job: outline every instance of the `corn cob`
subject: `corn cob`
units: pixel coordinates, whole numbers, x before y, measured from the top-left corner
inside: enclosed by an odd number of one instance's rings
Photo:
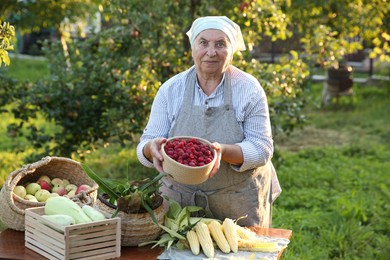
[[[195,230],[199,240],[199,242],[203,251],[203,252],[207,257],[212,258],[214,257],[214,247],[213,243],[208,227],[205,223],[201,222],[198,222],[195,227]]]
[[[236,230],[238,238],[238,239],[242,239],[246,240],[255,239],[257,234],[248,228],[237,225],[236,226]]]
[[[281,250],[281,249],[276,242],[270,242],[257,239],[253,239],[249,240],[245,239],[238,239],[238,246],[239,250],[242,250],[256,252],[277,252]]]
[[[211,221],[208,225],[208,227],[212,237],[218,246],[221,251],[227,254],[230,252],[230,246],[222,230],[222,226],[219,222],[215,221]]]
[[[232,219],[226,218],[224,219],[222,226],[223,232],[229,244],[230,248],[232,252],[237,253],[238,249],[238,240],[236,228],[237,225],[234,223]]]
[[[189,244],[191,250],[194,255],[198,255],[200,251],[200,246],[198,237],[195,231],[193,230],[191,230],[187,232],[186,237]]]

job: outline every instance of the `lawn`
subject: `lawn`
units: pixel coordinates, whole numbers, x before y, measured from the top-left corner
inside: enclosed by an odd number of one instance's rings
[[[390,225],[387,221],[390,217],[389,205],[390,185],[390,109],[389,105],[390,95],[389,83],[382,83],[379,88],[375,82],[368,85],[355,85],[354,106],[341,106],[337,108],[317,109],[313,106],[307,108],[308,124],[302,129],[296,131],[290,136],[275,141],[285,162],[277,171],[284,190],[274,205],[274,226],[292,229],[294,234],[290,245],[285,254],[283,259],[387,259],[390,254],[390,246],[389,237]],[[319,93],[321,86],[314,86],[313,93]]]
[[[273,227],[293,230],[293,236],[289,245],[284,254],[282,259],[387,259],[390,255],[390,225],[388,220],[390,216],[389,200],[390,196],[390,105],[390,82],[369,82],[365,84],[354,84],[354,98],[341,100],[340,106],[319,108],[322,84],[313,84],[310,94],[310,102],[304,112],[307,117],[307,124],[300,129],[296,129],[290,136],[278,136],[275,140],[276,148],[283,162],[277,169],[283,192],[274,204],[273,213]],[[154,171],[141,166],[136,158],[135,147],[120,148],[114,145],[86,154],[86,161],[100,176],[112,178],[139,178],[153,175]],[[34,152],[25,140],[8,136],[5,130],[7,124],[13,120],[8,113],[3,113],[0,131],[1,154],[0,161],[0,185],[11,171],[23,165],[23,158]],[[23,153],[15,153],[15,149],[21,146],[25,148]]]

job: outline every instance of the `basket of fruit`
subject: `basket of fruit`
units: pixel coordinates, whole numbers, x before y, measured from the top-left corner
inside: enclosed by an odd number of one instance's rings
[[[111,180],[102,179],[97,175],[86,165],[82,165],[88,175],[98,183],[99,187],[103,192],[99,194],[98,199],[94,204],[93,207],[100,211],[109,213],[114,217],[118,216],[121,220],[121,246],[137,246],[142,243],[155,239],[160,235],[162,230],[161,225],[163,223],[165,215],[169,207],[168,202],[160,194],[159,189],[160,185],[159,180],[167,174],[162,173],[151,179],[127,181]]]
[[[36,162],[26,165],[19,169],[14,171],[9,175],[0,192],[0,204],[2,208],[0,212],[0,219],[8,228],[21,231],[25,231],[25,209],[44,206],[48,198],[55,196],[66,196],[75,200],[82,201],[89,200],[90,203],[94,203],[97,198],[98,185],[85,172],[78,161],[62,157],[53,157],[47,156]]]
[[[163,165],[164,172],[172,176],[175,181],[185,184],[195,185],[202,183],[207,180],[216,160],[216,152],[212,147],[210,142],[204,139],[198,137],[179,136],[170,138],[162,145]]]

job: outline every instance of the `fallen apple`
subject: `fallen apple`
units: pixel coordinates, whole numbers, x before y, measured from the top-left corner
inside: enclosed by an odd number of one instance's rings
[[[27,192],[25,187],[21,185],[19,185],[15,187],[13,191],[14,193],[15,194],[20,197],[23,198],[27,195]]]
[[[29,183],[28,185],[27,183],[26,190],[27,194],[34,195],[35,195],[36,192],[40,190],[41,190],[41,186],[37,183]]]
[[[38,190],[35,195],[36,199],[40,202],[44,202],[51,196],[49,191],[41,189],[42,190]]]
[[[91,188],[92,187],[86,184],[83,184],[79,186],[76,191],[76,195],[83,191],[87,192],[87,190],[88,192]]]

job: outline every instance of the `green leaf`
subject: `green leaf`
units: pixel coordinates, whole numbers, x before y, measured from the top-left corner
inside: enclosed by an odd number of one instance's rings
[[[185,237],[177,232],[164,226],[164,225],[159,224],[160,227],[170,235],[173,237],[180,239],[185,239]]]
[[[147,210],[153,221],[156,225],[160,225],[159,224],[154,214],[153,208],[152,210],[151,208],[144,200],[142,196],[141,198],[141,203],[143,207]]]
[[[175,201],[168,198],[168,197],[164,197],[169,201],[170,205],[169,209],[166,215],[170,218],[175,220],[180,213],[182,209],[181,205]]]
[[[157,242],[156,240],[156,244],[151,248],[153,248],[159,245],[159,246],[163,246],[168,243],[170,242],[168,241],[174,241],[175,239],[175,238],[171,236],[167,233],[165,234],[163,234]]]
[[[139,188],[140,191],[144,191],[146,189],[160,180],[160,179],[166,175],[166,173],[161,173],[154,178],[154,179],[149,182],[148,182],[140,187]]]
[[[121,209],[117,208],[116,209],[112,215],[111,218],[115,218],[118,214],[120,210]]]
[[[90,178],[94,180],[105,193],[107,193],[110,198],[114,198],[116,201],[119,197],[119,195],[113,190],[110,187],[107,183],[90,169],[87,165],[82,163],[81,165],[84,170]]]
[[[172,229],[170,230],[178,231],[179,229],[178,222],[177,224],[176,219],[172,219],[168,217],[165,217],[164,224],[167,228]]]

